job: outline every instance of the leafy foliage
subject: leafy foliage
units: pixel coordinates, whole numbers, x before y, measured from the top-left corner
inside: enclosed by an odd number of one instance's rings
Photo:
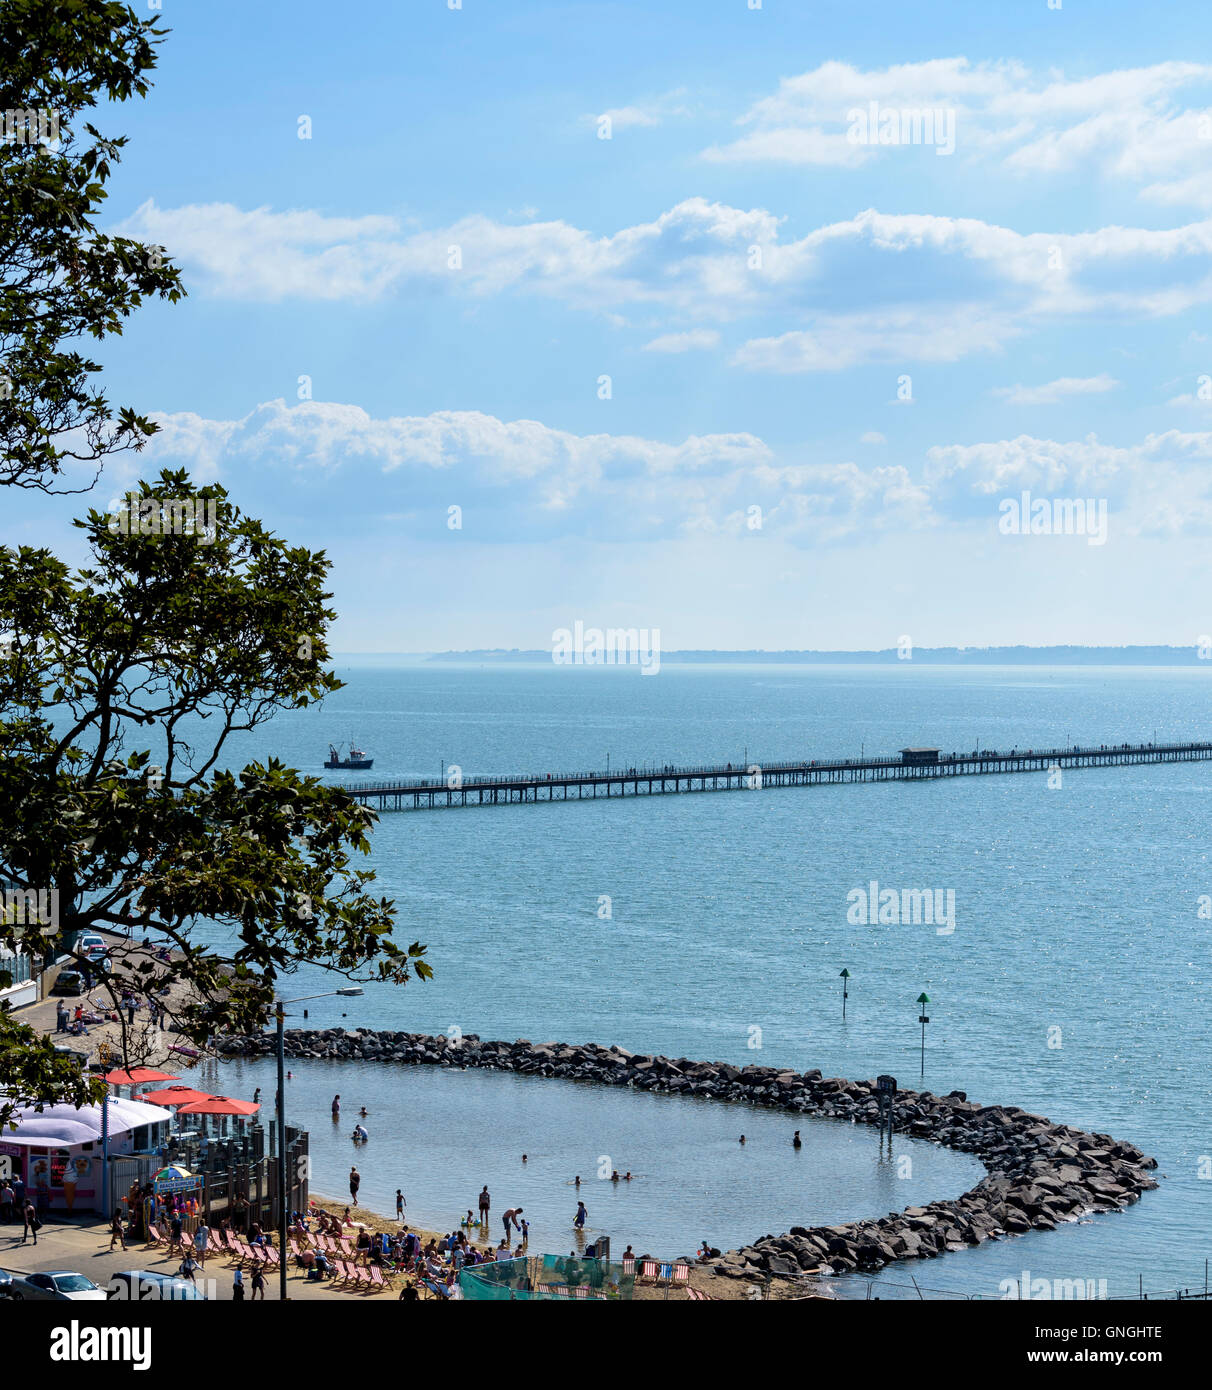
[[[89,0],[4,0],[0,5],[0,173],[0,483],[53,491],[80,491],[92,485],[106,455],[141,446],[158,427],[129,407],[113,408],[92,381],[101,366],[78,349],[82,339],[102,340],[122,333],[124,321],[150,296],[176,302],[182,295],[178,271],[165,261],[162,248],[98,232],[95,220],[107,197],[106,186],[126,138],[106,138],[85,117],[101,100],[122,101],[147,93],[161,31],[124,4]],[[91,466],[79,487],[69,487],[66,465],[73,460]]]
[[[355,867],[354,855],[367,855],[373,814],[340,791],[272,760],[231,770],[224,763],[230,740],[263,724],[280,711],[303,709],[341,685],[323,665],[327,658],[326,556],[290,546],[238,511],[220,485],[195,487],[183,471],[141,484],[135,522],[92,511],[81,522],[95,561],[75,574],[46,549],[0,550],[0,635],[8,633],[8,655],[0,660],[0,877],[30,891],[58,892],[57,921],[0,922],[0,942],[51,956],[88,928],[130,930],[131,942],[113,946],[108,968],[92,965],[115,1009],[127,992],[164,1006],[173,1029],[201,1043],[222,1027],[255,1031],[269,1016],[277,980],[305,962],[320,963],[345,977],[398,982],[431,975],[419,942],[402,949],[392,940],[393,903],[372,895],[373,872]],[[0,1091],[11,1090],[24,1061],[0,1015]],[[124,1027],[123,1065],[134,1064],[156,1041]],[[208,520],[200,529],[173,529],[183,506]],[[167,960],[138,944],[148,932],[172,944]]]

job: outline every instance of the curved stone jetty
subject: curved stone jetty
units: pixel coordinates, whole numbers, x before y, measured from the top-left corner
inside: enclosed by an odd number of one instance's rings
[[[989,1172],[963,1195],[874,1219],[824,1227],[794,1226],[784,1235],[764,1235],[745,1248],[714,1256],[708,1264],[718,1273],[745,1279],[796,1275],[807,1270],[874,1271],[896,1260],[929,1258],[1003,1236],[1052,1229],[1083,1214],[1122,1209],[1159,1184],[1149,1173],[1157,1163],[1134,1145],[1055,1123],[1012,1106],[980,1106],[956,1090],[943,1097],[926,1091],[899,1091],[893,1107],[895,1130],[977,1156]],[[593,1044],[484,1041],[474,1034],[451,1037],[388,1031],[332,1029],[320,1031],[290,1030],[285,1035],[286,1054],[293,1058],[376,1061],[492,1069],[764,1105],[803,1115],[876,1124],[879,1116],[875,1082],[825,1078],[820,1071],[674,1059]],[[272,1034],[224,1037],[215,1044],[221,1055],[265,1055],[274,1049]]]

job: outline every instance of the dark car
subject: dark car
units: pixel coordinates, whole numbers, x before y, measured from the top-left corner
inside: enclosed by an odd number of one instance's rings
[[[69,995],[78,996],[85,993],[86,987],[83,975],[79,970],[61,970],[56,979],[52,991],[54,995]]]
[[[110,1276],[107,1288],[107,1299],[111,1301],[206,1301],[206,1295],[191,1282],[181,1277],[141,1270],[134,1270],[116,1273]]]

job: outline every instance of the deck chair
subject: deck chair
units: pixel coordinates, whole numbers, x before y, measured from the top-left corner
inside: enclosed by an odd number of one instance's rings
[[[640,1267],[635,1280],[640,1283],[657,1282],[660,1274],[660,1266],[658,1261],[651,1259],[645,1259],[640,1262]]]
[[[390,1280],[385,1277],[379,1266],[371,1265],[368,1270],[369,1280],[372,1291],[376,1291],[390,1288]]]
[[[690,1269],[688,1264],[684,1262],[678,1262],[673,1265],[672,1272],[672,1282],[674,1286],[688,1286]]]
[[[147,1229],[148,1234],[145,1244],[150,1247],[158,1246],[165,1243],[165,1238],[160,1235],[155,1225],[149,1223]]]

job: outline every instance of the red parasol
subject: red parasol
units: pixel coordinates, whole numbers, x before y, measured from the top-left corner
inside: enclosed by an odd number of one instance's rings
[[[208,1099],[208,1095],[185,1085],[177,1085],[142,1095],[138,1099],[154,1104],[165,1106],[182,1106],[186,1104]]]
[[[178,1110],[177,1114],[205,1114],[216,1115],[249,1116],[256,1113],[262,1107],[258,1104],[220,1096],[208,1096],[200,1100],[181,1105]]]
[[[115,1086],[129,1086],[147,1083],[179,1080],[177,1076],[147,1067],[135,1067],[128,1071],[116,1070],[107,1073],[103,1078],[106,1083]]]

